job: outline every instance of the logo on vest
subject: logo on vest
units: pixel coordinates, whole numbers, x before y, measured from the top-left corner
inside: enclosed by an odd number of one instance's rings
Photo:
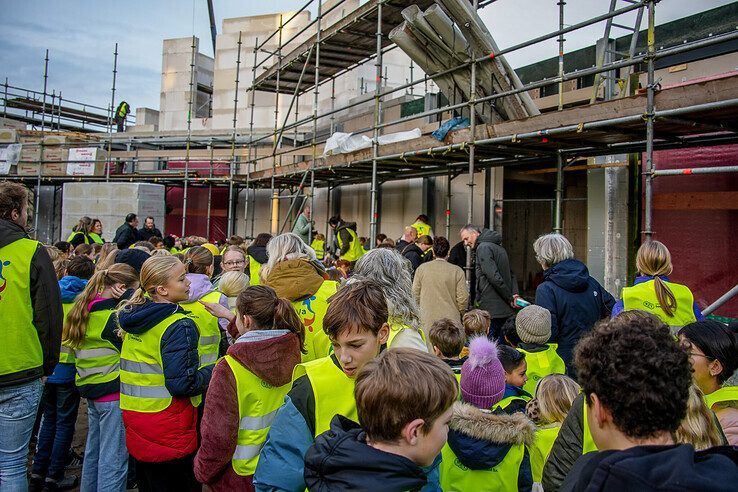
[[[302,301],[304,308],[305,309],[301,309],[299,313],[302,321],[305,328],[311,332],[314,332],[313,324],[316,318],[316,313],[312,310],[311,302],[316,300],[316,296],[314,295]],[[312,314],[312,318],[307,318],[307,314],[308,312]]]
[[[469,468],[462,464],[460,460],[457,457],[454,461],[454,465],[464,471],[468,471],[469,469]]]
[[[261,381],[260,383],[262,387],[266,389],[271,389],[275,387],[266,382],[262,380]]]
[[[0,294],[6,289],[7,285],[7,279],[4,277],[3,272],[3,268],[8,266],[12,264],[11,263],[10,261],[4,261],[0,260]],[[2,300],[2,296],[0,295],[0,300]]]

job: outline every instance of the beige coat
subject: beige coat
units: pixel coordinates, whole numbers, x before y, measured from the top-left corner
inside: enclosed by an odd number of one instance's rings
[[[457,322],[461,322],[461,313],[466,310],[468,301],[468,294],[464,272],[461,268],[442,259],[436,259],[429,262],[421,264],[416,271],[413,283],[413,294],[420,307],[421,324],[425,333],[429,333],[432,323],[441,318],[449,318]]]

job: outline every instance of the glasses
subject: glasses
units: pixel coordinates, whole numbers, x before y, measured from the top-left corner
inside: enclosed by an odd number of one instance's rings
[[[245,264],[245,261],[241,260],[237,260],[239,261],[229,261],[222,263],[226,266],[240,266]]]
[[[688,355],[691,357],[703,357],[707,359],[709,361],[714,361],[715,359],[714,357],[706,356],[708,355],[692,352],[687,352],[687,356]]]

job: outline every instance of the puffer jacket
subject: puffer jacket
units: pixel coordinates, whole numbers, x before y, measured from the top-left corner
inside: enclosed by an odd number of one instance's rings
[[[511,272],[507,252],[501,245],[502,238],[499,232],[487,229],[483,229],[475,244],[476,297],[479,307],[489,312],[492,318],[506,318],[512,315],[514,311],[510,304],[513,299],[513,295],[518,293],[517,284]]]
[[[213,366],[199,367],[198,343],[199,335],[194,320],[182,319],[171,324],[163,334],[160,347],[166,388],[173,397],[170,406],[161,412],[149,413],[123,410],[123,419],[126,432],[126,443],[129,453],[140,462],[163,462],[182,458],[194,452],[197,447],[197,410],[188,398],[204,393],[210,381]],[[125,332],[139,335],[149,330],[169,316],[178,312],[185,313],[177,304],[149,302],[119,314],[119,325]]]
[[[423,252],[420,247],[413,243],[406,246],[401,252],[402,256],[410,262],[413,275],[419,266],[424,263],[425,257]]]

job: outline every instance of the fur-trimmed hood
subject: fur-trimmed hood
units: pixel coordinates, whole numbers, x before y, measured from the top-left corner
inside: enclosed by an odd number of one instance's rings
[[[503,414],[495,414],[488,410],[483,410],[466,403],[456,402],[453,409],[453,414],[449,427],[448,444],[461,463],[471,469],[488,469],[498,465],[506,456],[513,445],[523,444],[532,445],[535,439],[535,424],[523,414],[519,412],[511,415]]]

